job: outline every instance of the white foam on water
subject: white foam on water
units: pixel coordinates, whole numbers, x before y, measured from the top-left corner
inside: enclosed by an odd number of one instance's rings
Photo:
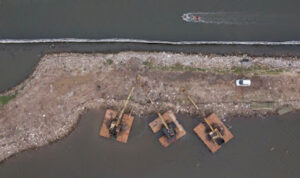
[[[131,43],[152,44],[157,44],[178,45],[269,45],[273,46],[278,45],[300,45],[300,41],[277,41],[279,42],[273,41],[220,41],[165,41],[151,40],[133,39],[119,38],[101,39],[97,39],[75,38],[55,38],[53,39],[0,39],[0,44],[20,44],[41,43]]]
[[[182,15],[182,19],[187,22],[196,23],[214,24],[219,25],[217,24],[234,25],[248,25],[258,23],[262,23],[261,18],[260,19],[261,14],[259,13],[233,12],[187,12],[189,13],[185,13]]]

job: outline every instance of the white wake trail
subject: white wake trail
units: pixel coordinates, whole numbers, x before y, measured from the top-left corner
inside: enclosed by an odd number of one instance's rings
[[[148,44],[157,44],[178,45],[269,45],[273,46],[278,45],[300,45],[300,41],[280,41],[276,42],[268,41],[164,41],[152,40],[132,39],[120,38],[100,39],[96,39],[76,38],[56,38],[52,39],[0,39],[0,44],[24,44],[45,43],[127,43]]]

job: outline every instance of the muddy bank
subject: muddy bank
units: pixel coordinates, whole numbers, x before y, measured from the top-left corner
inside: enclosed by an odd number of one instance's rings
[[[173,109],[176,113],[195,114],[195,110],[190,105],[184,96],[179,91],[179,86],[184,86],[189,93],[193,96],[201,108],[207,113],[214,112],[224,119],[230,115],[246,115],[274,113],[280,107],[288,104],[295,110],[300,109],[300,80],[299,76],[300,62],[297,58],[285,58],[234,56],[198,55],[192,55],[165,53],[129,52],[123,52],[116,54],[87,54],[65,53],[47,55],[42,58],[31,77],[18,86],[2,95],[17,95],[12,100],[0,108],[0,161],[17,152],[29,148],[41,146],[61,138],[71,131],[73,127],[77,122],[80,114],[84,112],[87,108],[94,109],[110,107],[115,109],[120,108],[130,89],[135,83],[135,76],[139,73],[155,101],[162,111]],[[134,93],[130,107],[135,115],[149,114],[154,112],[153,108],[147,101],[141,89],[137,88]],[[252,80],[252,87],[235,87],[235,80],[239,78],[248,78]],[[240,61],[245,58],[249,59],[249,63]],[[263,104],[261,108],[257,103]]]

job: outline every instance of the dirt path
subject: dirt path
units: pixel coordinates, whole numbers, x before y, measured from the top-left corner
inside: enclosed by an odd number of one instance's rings
[[[130,52],[124,52],[116,54],[80,54],[70,53],[50,54],[43,57],[31,77],[18,86],[2,95],[11,95],[17,93],[16,97],[6,104],[0,107],[0,161],[15,153],[29,148],[41,146],[61,138],[68,134],[76,124],[80,115],[87,109],[108,107],[118,109],[122,104],[135,80],[136,74],[141,74],[147,88],[162,111],[172,109],[176,112],[195,114],[195,110],[179,91],[179,86],[184,86],[206,113],[214,112],[222,118],[232,115],[248,115],[274,113],[279,108],[287,104],[295,109],[300,109],[300,60],[292,58],[248,58],[250,62],[239,62],[246,56],[210,56],[162,53]],[[153,113],[153,108],[147,101],[141,89],[137,88],[133,96],[130,106],[133,110],[133,114],[139,115]],[[252,83],[251,87],[235,87],[235,79],[246,78],[251,79]]]

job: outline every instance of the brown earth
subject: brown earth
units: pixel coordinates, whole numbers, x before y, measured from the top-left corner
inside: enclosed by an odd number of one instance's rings
[[[16,98],[0,108],[0,161],[17,152],[30,148],[42,146],[61,138],[69,133],[76,124],[80,116],[86,109],[109,108],[119,110],[124,102],[130,89],[135,83],[136,74],[141,74],[143,82],[161,111],[173,110],[177,113],[196,114],[196,110],[192,107],[183,94],[179,92],[179,87],[184,86],[189,94],[196,100],[199,107],[207,113],[214,112],[222,119],[235,115],[243,115],[247,116],[255,114],[262,115],[275,112],[280,107],[288,104],[297,111],[300,107],[300,60],[292,58],[273,58],[247,57],[251,61],[244,63],[239,62],[246,56],[210,56],[162,53],[132,52],[122,52],[117,54],[82,54],[70,53],[50,54],[43,57],[37,66],[32,76],[18,86],[2,95],[8,95],[17,92]],[[141,89],[137,86],[128,109],[133,109],[133,115],[144,115],[154,112],[154,107],[150,105]],[[251,79],[252,83],[251,87],[235,87],[235,80],[240,78]],[[267,109],[250,107],[256,103],[272,103],[272,107]]]

